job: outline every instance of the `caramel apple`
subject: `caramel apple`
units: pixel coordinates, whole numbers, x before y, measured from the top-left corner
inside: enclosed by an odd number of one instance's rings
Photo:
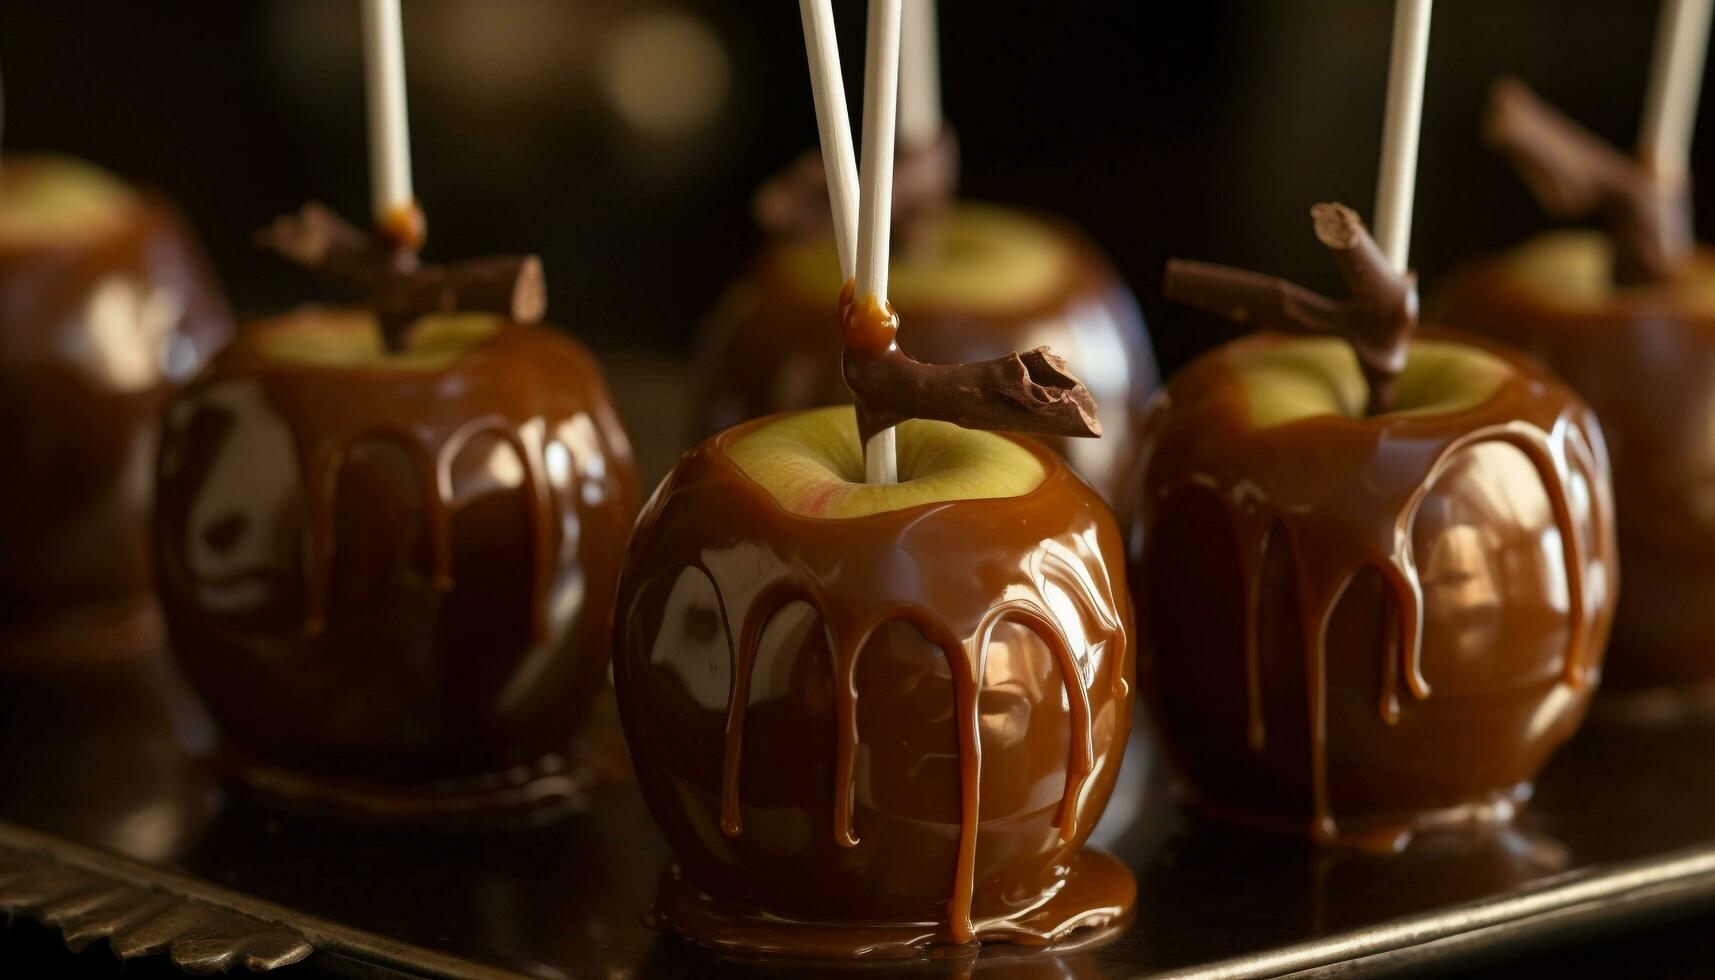
[[[574,735],[605,680],[615,580],[639,493],[629,447],[593,357],[558,330],[529,322],[541,313],[540,266],[530,258],[403,270],[379,249],[366,266],[361,234],[313,207],[270,232],[288,254],[371,283],[378,308],[312,306],[250,324],[166,409],[154,538],[161,598],[178,661],[211,710],[243,774],[265,788],[367,810],[432,810],[530,802],[576,790],[567,772]]]
[[[1093,438],[1103,432],[1092,393],[1045,347],[971,363],[922,363],[899,348],[900,320],[887,299],[901,3],[870,5],[865,80],[866,123],[862,167],[841,167],[832,212],[850,282],[840,296],[838,367],[855,405],[786,412],[727,429],[687,453],[647,503],[628,546],[616,609],[615,688],[640,787],[676,858],[662,878],[653,917],[696,942],[725,951],[837,957],[904,956],[928,945],[1004,941],[1043,945],[1127,918],[1137,895],[1131,871],[1113,857],[1082,848],[1112,791],[1130,729],[1133,647],[1119,526],[1099,495],[1044,445],[987,429]],[[851,163],[830,3],[801,5],[823,151]]]
[[[1715,519],[1707,489],[1715,464],[1715,443],[1708,437],[1715,380],[1715,254],[1691,245],[1684,189],[1660,186],[1650,172],[1534,99],[1518,83],[1501,83],[1491,104],[1490,138],[1514,157],[1552,213],[1569,216],[1596,211],[1609,217],[1612,234],[1571,229],[1544,233],[1503,254],[1477,259],[1455,274],[1434,300],[1437,319],[1512,344],[1542,359],[1596,408],[1613,453],[1618,539],[1626,573],[1603,688],[1631,691],[1667,687],[1715,687],[1715,618],[1699,612],[1715,605]],[[1560,185],[1584,190],[1565,201],[1553,196]]]
[[[0,426],[7,434],[13,475],[0,490],[0,627],[24,629],[99,610],[139,625],[151,620],[146,530],[159,409],[171,389],[195,372],[231,328],[223,298],[188,230],[169,206],[88,164],[64,157],[9,155],[0,160]]]
[[[835,956],[904,954],[925,943],[996,939],[1038,943],[1121,917],[1136,888],[1116,859],[1080,849],[1111,792],[1131,723],[1132,624],[1118,529],[1105,504],[1059,457],[1035,442],[923,420],[899,427],[899,484],[866,484],[852,408],[834,407],[773,416],[729,430],[689,451],[647,504],[629,548],[619,593],[615,683],[640,785],[677,858],[655,909],[659,919],[701,942],[722,948]]]
[[[1084,369],[1086,383],[1101,406],[1109,437],[1096,441],[1051,437],[1046,440],[1123,515],[1129,512],[1139,424],[1147,398],[1159,379],[1137,304],[1097,248],[1069,223],[1052,217],[973,201],[922,200],[949,191],[922,178],[902,186],[894,199],[902,218],[890,274],[889,301],[911,328],[900,346],[921,361],[948,364],[989,358],[1045,344]],[[849,398],[839,371],[839,314],[832,300],[843,283],[834,242],[826,227],[827,206],[818,163],[801,207],[819,209],[821,225],[772,217],[781,207],[766,193],[758,212],[775,235],[726,293],[706,324],[701,359],[701,428],[705,435],[749,418],[778,411],[844,402]],[[916,168],[949,165],[900,159],[902,177]]]
[[[1311,337],[1265,332],[1218,348],[1173,377],[1148,418],[1139,541],[1131,570],[1140,623],[1139,684],[1162,743],[1200,808],[1217,817],[1363,846],[1399,847],[1414,829],[1509,816],[1545,760],[1578,726],[1598,676],[1617,586],[1608,467],[1600,427],[1579,398],[1534,362],[1497,347],[1446,335],[1411,339],[1417,297],[1412,279],[1394,274],[1351,210],[1321,204],[1315,229],[1355,295],[1337,302],[1276,279],[1191,262],[1169,265],[1168,297],[1262,327]]]

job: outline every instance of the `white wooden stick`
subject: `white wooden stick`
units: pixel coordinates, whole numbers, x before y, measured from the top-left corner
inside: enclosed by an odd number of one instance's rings
[[[899,129],[899,142],[905,151],[919,150],[934,144],[938,138],[943,124],[939,62],[936,0],[905,0],[901,39]]]
[[[902,0],[870,0],[866,48],[863,137],[861,152],[855,300],[885,303],[887,292],[898,87]],[[897,483],[896,433],[891,427],[872,436],[864,448],[867,483]]]
[[[855,274],[858,200],[858,176],[832,10],[831,0],[800,0],[800,9],[825,175],[842,278],[850,280]]]
[[[390,216],[415,206],[409,149],[409,133],[406,109],[405,74],[400,0],[361,0],[362,28],[365,53],[365,73],[370,154],[372,204],[378,225],[388,226]]]
[[[1432,0],[1396,0],[1374,223],[1375,239],[1398,273],[1407,272],[1424,83]]]
[[[1659,21],[1639,140],[1639,156],[1664,180],[1676,182],[1686,177],[1711,22],[1711,0],[1663,0]]]

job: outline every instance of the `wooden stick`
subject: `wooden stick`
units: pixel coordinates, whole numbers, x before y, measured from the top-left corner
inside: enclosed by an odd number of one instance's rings
[[[936,0],[906,0],[902,26],[900,71],[899,142],[903,153],[924,151],[933,146],[940,137],[943,124],[938,49],[937,11]]]
[[[867,32],[863,136],[861,160],[855,298],[860,305],[871,301],[885,309],[891,229],[892,185],[897,115],[899,52],[902,0],[870,0]],[[896,429],[888,426],[867,440],[864,447],[866,482],[897,483]]]
[[[1407,270],[1425,72],[1432,0],[1396,0],[1375,214],[1375,238],[1398,274]]]
[[[858,196],[858,177],[832,10],[830,0],[800,0],[800,9],[821,147],[822,169],[826,184],[842,278],[848,281],[855,276]]]
[[[421,245],[422,223],[413,191],[406,106],[405,75],[400,0],[361,0],[372,197],[375,224],[403,248],[414,252]]]
[[[1684,180],[1688,172],[1689,147],[1693,136],[1711,20],[1712,0],[1663,0],[1639,138],[1639,156],[1661,182],[1674,184]]]

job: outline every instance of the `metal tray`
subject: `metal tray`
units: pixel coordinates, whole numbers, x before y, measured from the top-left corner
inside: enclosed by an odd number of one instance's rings
[[[586,810],[531,824],[398,825],[356,823],[279,805],[222,783],[206,758],[213,741],[205,720],[161,653],[98,656],[92,652],[45,666],[0,668],[0,909],[60,928],[74,948],[105,939],[121,957],[166,953],[189,969],[272,968],[306,960],[347,975],[392,971],[439,977],[717,977],[836,972],[832,964],[723,961],[645,927],[641,918],[667,856],[633,787],[622,779],[592,792]],[[1425,835],[1393,857],[1317,849],[1287,839],[1204,825],[1179,810],[1145,743],[1133,743],[1124,776],[1097,837],[1136,869],[1141,886],[1137,916],[1124,930],[1059,951],[986,948],[978,955],[864,966],[866,978],[945,976],[1092,978],[1368,975],[1641,920],[1715,900],[1715,722],[1593,724],[1554,759],[1531,806],[1512,827],[1492,832]]]

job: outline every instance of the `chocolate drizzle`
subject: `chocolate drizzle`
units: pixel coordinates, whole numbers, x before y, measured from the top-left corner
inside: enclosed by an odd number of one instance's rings
[[[448,265],[421,265],[416,254],[422,243],[420,211],[389,218],[387,226],[367,235],[318,202],[308,202],[294,215],[282,215],[258,234],[257,241],[290,260],[350,286],[364,294],[380,318],[383,340],[389,350],[403,349],[407,330],[424,314],[433,312],[490,311],[520,323],[537,323],[546,312],[546,296],[543,269],[537,256],[502,256],[468,260]]]
[[[937,908],[936,942],[957,943],[1000,936],[1029,940],[1030,930],[1015,920],[1037,906],[995,915],[999,893],[1041,888],[1008,876],[1070,869],[1109,789],[1125,731],[1128,711],[1128,599],[1103,550],[1117,546],[1117,534],[1094,496],[1043,450],[1032,448],[1050,469],[1046,485],[1021,498],[966,500],[925,513],[921,507],[842,522],[801,518],[784,511],[728,461],[720,447],[748,428],[734,429],[686,455],[640,520],[620,594],[622,618],[649,617],[633,604],[673,583],[686,568],[698,571],[713,591],[731,671],[723,716],[718,789],[718,832],[735,842],[746,837],[740,789],[751,681],[767,627],[787,604],[805,602],[815,613],[831,665],[834,735],[832,826],[823,831],[837,850],[883,849],[852,864],[880,868],[902,859],[897,828],[861,838],[853,822],[859,799],[876,808],[874,783],[899,777],[870,770],[859,777],[859,744],[898,734],[859,731],[858,663],[888,623],[906,623],[943,657],[951,673],[952,722],[956,732],[959,806],[953,876]],[[1003,623],[1029,632],[1056,664],[1071,726],[1060,799],[1048,821],[1053,838],[1037,838],[1032,819],[982,818],[984,692],[991,644]],[[656,685],[650,663],[664,654],[628,640],[616,658],[616,681],[646,791],[654,768],[657,733],[642,733]],[[961,554],[959,576],[914,575],[901,565],[955,552]],[[689,859],[674,817],[653,791],[651,801],[683,860]],[[722,527],[743,527],[753,546],[727,540],[709,517],[727,515]],[[1004,838],[985,865],[978,851],[979,829]],[[769,811],[780,808],[779,781],[791,775],[765,772]],[[774,922],[792,919],[795,909],[765,906]],[[1001,880],[992,896],[977,887],[980,865],[984,881]],[[1100,519],[1107,529],[1080,531],[1087,519]],[[692,885],[719,895],[721,891],[693,878]],[[877,921],[857,921],[852,930],[877,926]]]
[[[1506,155],[1546,212],[1558,219],[1578,219],[1594,213],[1606,219],[1614,244],[1614,281],[1629,284],[1667,281],[1678,274],[1692,255],[1691,210],[1688,179],[1682,174],[1665,174],[1625,154],[1539,99],[1523,82],[1505,76],[1493,84],[1484,125],[1484,137],[1491,147]]]
[[[764,583],[738,586],[703,563],[697,564],[720,598],[723,624],[729,632],[733,681],[726,714],[721,785],[721,831],[731,838],[742,834],[739,786],[743,749],[743,730],[752,672],[765,627],[787,602],[807,602],[821,620],[832,657],[837,725],[836,736],[833,837],[844,848],[861,844],[851,825],[858,740],[856,677],[858,660],[868,639],[886,622],[897,620],[910,624],[942,653],[951,672],[959,756],[961,816],[956,870],[942,927],[945,942],[964,943],[975,939],[972,913],[982,762],[978,705],[983,660],[997,624],[1010,621],[1029,628],[1054,656],[1073,715],[1065,788],[1054,822],[1063,843],[1071,843],[1077,836],[1079,795],[1095,764],[1088,689],[1069,641],[1052,614],[1041,584],[1050,582],[1074,598],[1084,628],[1112,635],[1121,629],[1111,613],[1115,597],[1110,582],[1096,580],[1087,569],[1042,569],[1036,595],[1012,598],[984,611],[974,621],[953,619],[919,602],[872,606],[828,594],[806,570],[782,564]],[[1125,678],[1112,673],[1107,681],[1116,691],[1125,688]],[[741,623],[736,643],[731,643],[731,622]]]
[[[906,355],[897,345],[898,318],[890,306],[883,306],[869,296],[861,303],[851,302],[852,286],[849,282],[842,296],[844,335],[843,372],[856,404],[860,437],[866,442],[875,433],[909,419],[943,420],[971,429],[1025,432],[1072,437],[1100,437],[1102,430],[1095,401],[1081,381],[1067,370],[1066,362],[1043,347],[986,361],[947,365],[922,363]]]
[[[1174,259],[1167,264],[1164,293],[1171,300],[1263,329],[1295,333],[1336,335],[1346,340],[1356,355],[1368,389],[1367,415],[1387,412],[1392,400],[1394,382],[1404,366],[1407,341],[1416,325],[1418,305],[1415,276],[1396,274],[1354,211],[1342,205],[1326,203],[1312,207],[1314,229],[1352,294],[1348,301],[1334,301],[1284,280],[1229,267]]]
[[[258,374],[291,427],[303,481],[307,531],[304,630],[312,636],[324,630],[336,546],[335,518],[341,473],[354,446],[382,440],[407,450],[422,477],[433,585],[442,592],[452,591],[450,530],[453,462],[474,437],[487,434],[511,446],[520,468],[528,528],[533,540],[530,609],[534,642],[551,640],[547,598],[563,532],[557,504],[548,484],[546,454],[557,435],[547,432],[542,400],[553,397],[547,386],[518,376],[519,365],[553,359],[554,349],[532,327],[504,325],[450,369],[326,368],[284,363],[251,344],[237,345],[222,357],[225,370]],[[258,339],[267,331],[287,328],[289,317],[253,326],[247,334]]]

